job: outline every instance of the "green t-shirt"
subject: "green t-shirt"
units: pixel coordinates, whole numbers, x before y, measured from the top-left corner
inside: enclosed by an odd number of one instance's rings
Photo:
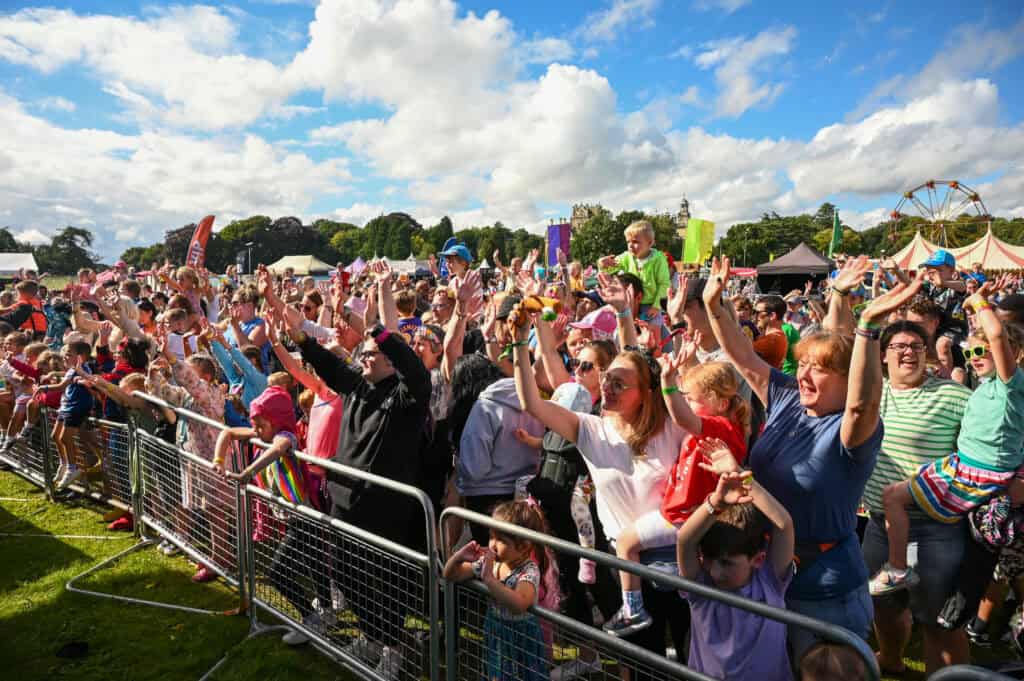
[[[963,459],[967,464],[995,471],[1011,471],[1020,468],[1024,457],[1024,371],[1017,368],[1011,380],[1005,383],[996,375],[980,384],[970,398],[963,419],[957,445]]]
[[[618,270],[627,272],[637,276],[641,279],[644,289],[642,304],[659,306],[661,299],[666,298],[669,290],[671,276],[665,254],[657,249],[652,248],[642,265],[629,251],[617,256]]]
[[[956,449],[961,423],[971,392],[968,388],[954,381],[929,376],[919,387],[905,390],[893,389],[887,378],[883,384],[880,414],[884,428],[881,450],[874,469],[866,484],[863,499],[869,510],[874,513],[883,513],[882,492],[888,484],[907,480],[915,475],[921,466],[953,453]]]
[[[787,348],[786,357],[782,366],[782,372],[791,376],[796,376],[797,364],[794,354],[795,345],[800,341],[801,337],[800,333],[795,327],[788,323],[782,323],[782,330],[787,340]]]

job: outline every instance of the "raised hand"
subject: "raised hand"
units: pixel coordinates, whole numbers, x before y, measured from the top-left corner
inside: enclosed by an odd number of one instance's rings
[[[698,462],[698,466],[705,470],[718,474],[736,472],[740,470],[740,466],[729,448],[723,441],[717,438],[707,438],[702,440],[697,444],[696,453],[705,460]]]
[[[730,258],[724,256],[721,260],[714,258],[711,265],[709,275],[703,291],[703,297],[706,307],[712,310],[716,310],[720,307],[722,298],[730,275],[730,269],[731,263]]]
[[[454,554],[452,558],[465,562],[474,562],[479,559],[484,549],[474,540],[472,540]]]
[[[687,275],[681,275],[678,279],[678,288],[670,292],[670,296],[668,301],[667,312],[671,324],[677,324],[683,321],[688,285],[688,279]]]
[[[633,297],[632,294],[632,288],[623,286],[618,280],[610,275],[603,273],[599,273],[598,280],[599,294],[604,301],[611,306],[618,312],[622,312],[626,310],[632,310]]]
[[[849,291],[859,286],[862,282],[867,272],[871,269],[871,265],[870,261],[866,255],[862,255],[855,258],[847,260],[842,266],[832,283],[832,288],[841,291]]]
[[[734,505],[748,503],[753,500],[747,482],[750,478],[742,472],[730,472],[721,474],[717,482],[716,488],[709,498],[709,503],[715,507],[723,505]]]
[[[460,313],[474,315],[478,313],[482,305],[482,284],[478,270],[470,270],[462,280],[453,279],[451,285],[455,292],[456,303]]]
[[[861,311],[860,318],[866,322],[885,321],[892,312],[899,309],[916,295],[920,289],[927,274],[925,269],[921,268],[913,281],[909,284],[899,283],[886,293],[874,299]]]
[[[568,261],[566,255],[561,248],[557,248],[557,261],[560,267],[568,267]]]

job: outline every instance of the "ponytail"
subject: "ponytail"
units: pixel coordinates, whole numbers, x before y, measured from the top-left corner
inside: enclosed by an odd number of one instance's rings
[[[538,605],[551,610],[558,610],[561,600],[557,562],[553,551],[547,546],[534,544],[528,540],[512,537],[512,541],[518,544],[527,543],[531,546],[531,556],[537,564],[541,578],[537,598]],[[500,504],[493,511],[491,518],[544,534],[551,534],[543,511],[534,499],[531,497],[525,500],[511,501]]]

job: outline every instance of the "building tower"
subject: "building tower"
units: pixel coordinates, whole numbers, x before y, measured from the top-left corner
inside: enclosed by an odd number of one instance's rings
[[[676,216],[675,220],[677,233],[682,239],[685,239],[687,225],[691,216],[690,213],[688,200],[684,196],[680,203],[680,209]]]

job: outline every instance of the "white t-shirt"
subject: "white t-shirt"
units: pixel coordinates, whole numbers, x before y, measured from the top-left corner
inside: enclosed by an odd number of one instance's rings
[[[608,420],[596,415],[579,414],[579,432],[577,447],[586,464],[594,484],[597,511],[607,538],[613,541],[623,528],[630,526],[645,513],[659,511],[670,471],[678,459],[686,432],[667,417],[663,430],[649,440],[645,449],[646,457],[635,457],[630,447]]]

